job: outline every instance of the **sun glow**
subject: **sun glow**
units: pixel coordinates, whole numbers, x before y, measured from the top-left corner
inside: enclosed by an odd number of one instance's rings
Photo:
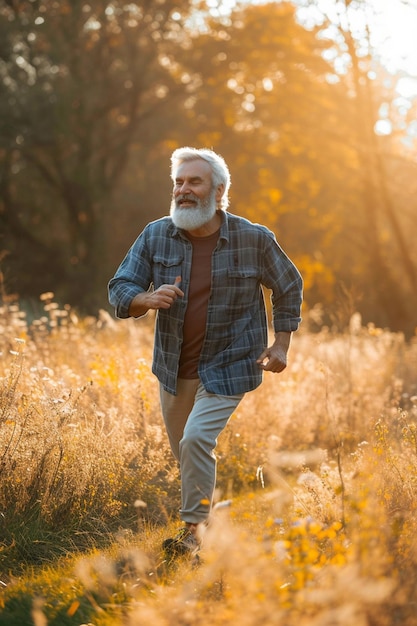
[[[377,60],[392,74],[401,74],[407,77],[407,83],[402,82],[402,89],[407,91],[407,97],[417,95],[417,4],[412,5],[411,0],[367,0],[363,2],[350,2],[347,9],[345,2],[334,0],[296,0],[300,21],[308,27],[324,23],[327,19],[330,24],[326,32],[330,38],[340,39],[338,33],[339,29],[346,32],[350,30],[359,44],[360,52],[365,56],[369,51],[369,44],[372,49],[372,56]],[[334,63],[343,66],[346,61],[343,55],[335,56]]]
[[[417,6],[413,7],[399,0],[373,0],[372,4],[375,11],[371,24],[373,40],[383,63],[389,71],[394,73],[401,70],[412,76],[417,77]]]

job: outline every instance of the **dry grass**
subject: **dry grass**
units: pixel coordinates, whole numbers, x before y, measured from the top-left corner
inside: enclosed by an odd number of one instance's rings
[[[44,296],[45,316],[29,325],[17,305],[4,305],[0,312],[0,467],[1,583],[4,588],[0,624],[55,624],[134,625],[147,622],[156,626],[211,624],[310,626],[417,625],[415,606],[417,451],[417,343],[399,335],[362,325],[356,315],[344,334],[299,332],[293,339],[290,367],[280,376],[267,375],[262,386],[243,400],[219,442],[218,500],[233,498],[233,507],[219,509],[205,537],[202,566],[195,570],[187,563],[166,564],[158,548],[168,525],[175,526],[179,481],[161,423],[156,382],[150,371],[152,344],[151,322],[114,322],[104,311],[98,319],[78,319],[71,310],[60,310],[49,293]]]

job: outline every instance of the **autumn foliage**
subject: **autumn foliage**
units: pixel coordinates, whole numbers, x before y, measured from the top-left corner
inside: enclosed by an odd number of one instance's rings
[[[415,136],[416,100],[411,91],[407,98],[399,94],[398,86],[405,74],[384,68],[373,44],[373,12],[381,9],[367,2],[340,2],[331,24],[320,1],[303,2],[303,13],[295,2],[239,3],[231,10],[220,5],[153,0],[148,2],[41,0],[3,3],[0,9],[1,56],[0,75],[0,219],[4,236],[0,241],[0,257],[6,293],[15,294],[30,316],[37,317],[37,294],[53,289],[58,302],[92,314],[107,306],[105,286],[130,244],[147,222],[168,213],[170,199],[169,160],[172,150],[181,145],[210,146],[225,157],[232,174],[231,211],[268,225],[304,275],[307,309],[322,305],[327,323],[343,330],[336,317],[347,293],[366,323],[414,335],[417,285],[417,260],[414,242],[416,181]]]

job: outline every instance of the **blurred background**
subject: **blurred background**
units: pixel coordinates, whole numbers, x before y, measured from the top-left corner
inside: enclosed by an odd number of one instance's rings
[[[40,295],[47,290],[85,315],[108,309],[106,284],[144,224],[169,213],[171,190],[169,172],[171,151],[181,145],[212,148],[226,159],[232,174],[230,211],[269,226],[305,278],[305,312],[313,323],[341,328],[356,310],[365,322],[413,336],[417,325],[417,37],[417,1],[413,0],[308,0],[262,3],[213,0],[206,2],[173,0],[1,0],[0,5],[0,248],[1,296],[4,302],[18,300],[29,316],[36,313]]]

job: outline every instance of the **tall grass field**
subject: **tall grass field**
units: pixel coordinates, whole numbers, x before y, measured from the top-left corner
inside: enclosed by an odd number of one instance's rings
[[[216,506],[206,531],[198,565],[184,558],[169,562],[161,550],[161,542],[179,529],[179,473],[166,439],[160,413],[157,382],[152,374],[153,318],[117,322],[103,310],[97,318],[79,318],[73,310],[58,307],[52,294],[42,294],[43,314],[30,324],[16,303],[5,303],[0,310],[0,626],[222,626],[228,624],[243,626],[417,626],[417,340],[363,324],[358,314],[352,315],[342,333],[323,326],[312,333],[308,316],[292,342],[288,367],[281,375],[265,374],[263,385],[245,397],[219,439]]]

